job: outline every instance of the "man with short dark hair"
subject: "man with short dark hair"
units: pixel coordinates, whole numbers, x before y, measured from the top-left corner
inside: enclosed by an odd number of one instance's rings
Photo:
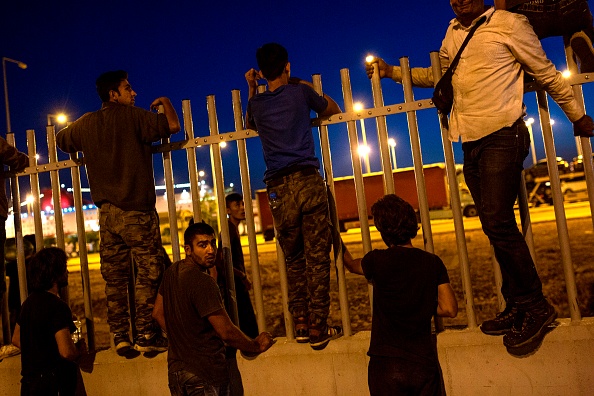
[[[186,258],[173,264],[165,272],[154,307],[153,316],[167,333],[169,341],[168,362],[169,386],[172,396],[189,395],[200,389],[207,394],[223,396],[229,395],[229,375],[225,352],[225,344],[251,355],[256,355],[269,349],[274,342],[270,334],[263,332],[254,339],[247,336],[231,321],[224,307],[216,281],[210,276],[208,270],[215,265],[217,249],[215,231],[206,223],[196,223],[189,226],[184,233],[184,247]]]
[[[97,92],[103,103],[101,110],[86,114],[57,134],[56,141],[59,148],[66,152],[83,152],[92,198],[99,209],[101,270],[106,283],[106,292],[108,308],[108,321],[117,353],[123,355],[130,351],[128,300],[128,284],[132,274],[130,269],[132,260],[137,269],[135,291],[137,336],[134,340],[134,349],[143,352],[167,350],[166,339],[162,338],[155,328],[151,315],[159,284],[164,268],[164,251],[162,247],[158,216],[155,207],[156,199],[152,157],[152,144],[180,130],[180,125],[175,109],[167,97],[159,97],[150,104],[151,110],[163,105],[164,113],[158,114],[134,106],[136,94],[132,89],[125,70],[105,72],[96,81]]]
[[[448,68],[470,30],[482,21],[464,49],[452,78],[453,94],[453,105],[449,120],[449,135],[451,142],[461,139],[464,156],[464,176],[477,208],[483,229],[492,244],[502,272],[503,282],[501,291],[506,301],[506,309],[495,318],[482,323],[481,330],[488,335],[504,335],[503,342],[510,353],[522,355],[534,351],[539,345],[546,333],[546,329],[557,317],[555,310],[543,296],[542,285],[526,243],[518,228],[513,208],[519,191],[524,160],[528,154],[530,138],[523,116],[524,72],[530,74],[543,89],[557,102],[574,126],[574,136],[593,137],[594,123],[577,101],[568,83],[546,56],[538,38],[525,16],[485,6],[484,0],[449,0],[456,17],[451,21],[439,53],[442,71]],[[412,68],[413,84],[423,87],[434,87],[432,68]],[[402,76],[400,67],[387,65],[382,59],[377,59],[380,77],[389,77],[400,83]],[[373,67],[369,63],[366,70],[370,77],[373,73]]]
[[[314,350],[324,349],[330,340],[342,335],[340,326],[329,326],[327,322],[329,311],[330,253],[332,238],[326,186],[319,172],[320,163],[315,154],[310,115],[312,110],[322,117],[342,112],[336,103],[327,95],[319,96],[311,83],[291,76],[287,50],[278,43],[267,43],[257,50],[256,56],[260,73],[251,68],[245,75],[249,90],[249,100],[246,119],[249,126],[257,129],[261,140],[266,167],[264,178],[267,188],[268,199],[279,243],[285,255],[289,288],[289,309],[294,319],[297,342],[308,342]],[[268,83],[268,90],[256,95],[258,78],[265,78]]]

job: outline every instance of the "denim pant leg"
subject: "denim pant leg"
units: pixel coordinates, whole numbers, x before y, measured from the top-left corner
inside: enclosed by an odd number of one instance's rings
[[[200,378],[194,374],[184,370],[177,371],[168,373],[169,388],[172,396],[230,396],[229,384],[217,385],[217,386],[210,384],[205,380]]]
[[[304,252],[304,244],[301,226],[302,222],[301,212],[297,202],[298,191],[293,191],[293,181],[289,180],[284,183],[267,189],[269,205],[272,213],[279,243],[285,257],[287,272],[288,288],[289,310],[294,317],[307,316],[308,298],[306,271],[306,262]]]
[[[331,224],[329,215],[328,200],[325,183],[319,174],[314,174],[303,178],[296,182],[302,214],[302,229],[305,248],[307,282],[310,299],[309,304],[309,313],[316,316],[312,324],[326,323],[329,314],[330,300],[329,294],[330,284],[330,253],[332,242]]]
[[[520,122],[511,127],[502,129],[476,141],[463,143],[464,159],[464,177],[477,207],[483,230],[494,247],[495,255],[500,265],[503,279],[502,293],[507,301],[534,297],[542,294],[542,286],[526,243],[518,228],[513,207],[517,197],[521,180],[522,164],[528,153],[529,135],[524,123]]]

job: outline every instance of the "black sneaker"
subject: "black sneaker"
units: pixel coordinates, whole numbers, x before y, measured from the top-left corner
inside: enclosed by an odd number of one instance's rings
[[[594,72],[594,49],[592,45],[592,42],[588,36],[583,32],[578,32],[571,36],[570,45],[573,51],[579,59],[580,69],[580,73],[590,73]]]
[[[497,314],[495,318],[490,320],[484,321],[480,327],[481,330],[484,334],[497,336],[502,335],[508,332],[512,329],[513,324],[518,312],[516,306],[513,304],[509,303],[503,311]]]
[[[305,343],[309,342],[309,330],[308,321],[306,317],[300,317],[295,319],[295,331],[296,341],[299,343]]]
[[[123,356],[127,354],[130,350],[132,346],[129,336],[127,332],[122,332],[120,333],[114,333],[114,344],[116,351],[117,355]]]
[[[526,312],[522,315],[519,315],[512,328],[503,338],[504,345],[509,348],[518,348],[530,344],[539,345],[534,341],[539,341],[547,333],[546,328],[557,319],[557,314],[554,308],[544,299],[542,305],[536,309],[532,309]]]
[[[325,348],[331,340],[338,338],[343,335],[341,326],[331,326],[325,325],[323,330],[319,330],[314,327],[309,327],[309,342],[312,349],[317,350],[321,350]]]
[[[168,347],[168,340],[160,335],[161,334],[154,333],[150,334],[141,334],[136,337],[135,336],[134,349],[139,352],[162,352],[167,351]]]

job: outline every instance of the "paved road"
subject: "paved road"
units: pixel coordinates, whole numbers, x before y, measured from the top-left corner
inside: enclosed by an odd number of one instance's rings
[[[591,217],[589,202],[565,203],[565,213],[567,219],[576,218]],[[530,209],[531,222],[535,223],[555,220],[555,214],[553,206],[543,206]],[[452,232],[454,231],[454,225],[452,219],[431,220],[432,230],[433,234]],[[264,241],[262,235],[258,233],[257,237],[258,249],[259,253],[272,252],[276,250],[276,241]],[[361,240],[360,228],[353,228],[342,234],[342,239],[347,243],[354,243]],[[465,230],[473,230],[482,228],[477,216],[473,218],[464,218],[464,226]],[[99,269],[99,253],[94,253],[88,255],[89,269],[94,270]],[[77,258],[71,258],[68,263],[69,272],[80,271],[80,260]],[[381,240],[380,235],[373,226],[371,229],[371,240]],[[248,240],[247,236],[242,236],[242,246],[248,246]],[[167,245],[166,249],[171,256],[171,245]],[[520,222],[519,215],[516,219]]]

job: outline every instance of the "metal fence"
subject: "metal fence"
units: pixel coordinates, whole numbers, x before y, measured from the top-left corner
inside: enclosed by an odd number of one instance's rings
[[[361,161],[358,152],[358,134],[356,121],[369,118],[375,119],[379,142],[385,194],[395,193],[389,150],[386,117],[406,113],[413,160],[423,237],[426,251],[433,252],[434,248],[421,153],[420,134],[417,124],[417,112],[435,111],[430,99],[415,100],[408,58],[404,57],[400,59],[404,103],[384,105],[382,88],[377,70],[371,81],[374,104],[371,108],[355,111],[348,68],[340,70],[344,113],[313,120],[313,124],[318,127],[322,156],[323,171],[329,190],[330,207],[336,207],[328,126],[343,123],[347,128],[360,225],[361,238],[364,254],[372,249]],[[233,90],[232,98],[235,129],[230,132],[219,132],[215,96],[207,96],[207,104],[209,135],[195,137],[190,100],[182,101],[185,140],[173,143],[165,140],[153,150],[162,154],[174,261],[181,259],[174,195],[174,185],[171,156],[173,151],[186,151],[194,220],[201,221],[196,147],[209,146],[214,186],[218,207],[218,222],[222,237],[223,255],[229,276],[227,280],[231,298],[235,301],[235,290],[230,253],[229,231],[225,211],[223,166],[220,143],[236,140],[243,195],[253,197],[250,181],[246,139],[258,137],[258,132],[244,128],[239,90]],[[84,227],[83,207],[79,167],[84,166],[84,158],[73,155],[70,160],[58,161],[55,142],[55,126],[47,126],[49,161],[45,164],[38,164],[35,158],[36,147],[34,130],[27,131],[30,166],[11,178],[21,302],[27,297],[27,288],[23,239],[20,217],[19,185],[18,180],[23,177],[30,177],[36,235],[37,250],[43,246],[39,185],[39,175],[49,171],[52,186],[54,207],[60,208],[60,169],[70,169],[72,182],[80,250],[80,259],[83,282],[84,311],[89,347],[94,350],[95,344],[87,252]],[[569,246],[569,239],[560,184],[546,94],[533,84],[528,84],[525,90],[536,94],[548,165],[571,320],[576,322],[582,319],[577,302],[576,284]],[[477,327],[468,255],[452,144],[448,139],[448,130],[443,122],[439,122],[448,181],[451,197],[451,204],[467,317],[467,326],[472,329]],[[259,259],[254,220],[254,210],[251,199],[245,199],[246,219],[257,324],[262,332],[266,328]],[[338,276],[340,309],[344,333],[347,337],[352,335],[341,247],[339,243],[334,245],[334,255]],[[287,340],[294,340],[292,317],[288,310],[288,290],[284,257],[277,243],[277,254]],[[594,196],[594,181],[591,144],[589,138],[578,138],[576,142],[578,154],[582,154],[589,198]],[[569,71],[573,71],[569,81],[577,98],[583,103],[581,85],[591,82],[591,75],[578,73],[570,49],[566,47]],[[523,183],[519,199],[522,229],[534,258],[534,252],[526,189]],[[64,248],[64,236],[61,210],[55,210],[55,218],[57,247]],[[441,76],[438,53],[431,53],[433,76]],[[321,76],[313,75],[313,82],[318,94],[322,92]],[[501,284],[500,273],[495,263],[495,282],[499,291]],[[330,212],[338,235],[338,219],[336,211]],[[229,314],[237,322],[236,304]],[[590,210],[594,211],[594,200],[590,199]],[[14,137],[9,133],[9,142],[14,143]],[[499,306],[505,303],[499,294]]]

